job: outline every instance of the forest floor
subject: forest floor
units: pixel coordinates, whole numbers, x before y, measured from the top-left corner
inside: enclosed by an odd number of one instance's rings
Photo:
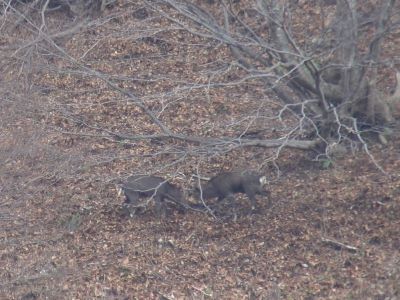
[[[51,112],[31,112],[13,117],[16,107],[10,106],[1,112],[0,175],[1,198],[0,205],[0,299],[320,299],[400,299],[400,136],[398,126],[385,146],[370,138],[370,155],[361,150],[346,154],[329,165],[316,161],[305,151],[286,149],[281,152],[275,166],[267,166],[269,198],[258,197],[259,210],[252,214],[248,212],[249,203],[245,196],[236,196],[237,215],[233,218],[230,203],[226,203],[226,215],[217,219],[208,214],[192,211],[180,213],[171,208],[166,218],[160,218],[151,204],[145,212],[129,217],[121,213],[122,198],[117,195],[114,180],[137,170],[146,172],[149,165],[163,166],[168,174],[186,174],[173,180],[187,191],[190,187],[189,175],[195,173],[198,157],[189,158],[178,166],[167,167],[172,155],[165,150],[170,146],[157,141],[120,145],[95,136],[84,136],[81,123],[70,121],[79,114],[89,124],[101,124],[108,128],[125,128],[127,132],[151,132],[153,124],[134,107],[123,101],[112,103],[113,93],[99,88],[99,83],[91,79],[72,79],[68,75],[46,76],[42,73],[34,79],[43,86],[51,86],[57,89],[42,91]],[[163,108],[163,121],[172,127],[198,133],[212,130],[217,136],[231,119],[240,118],[245,108],[257,107],[261,92],[256,88],[250,91],[229,88],[213,93],[207,109],[193,103],[204,95],[194,95],[192,104],[170,102],[170,110]],[[63,46],[78,57],[82,47],[92,48],[87,59],[99,69],[117,71],[125,65],[112,61],[112,55],[137,57],[143,53],[166,50],[157,42],[141,39],[136,47],[124,40],[102,41],[102,47],[92,47],[91,40],[121,24],[119,20],[77,36]],[[242,167],[255,168],[271,155],[266,149],[241,149],[206,159],[201,164],[203,173],[209,176],[219,171]],[[174,67],[177,74],[185,69],[184,62],[165,59],[143,60],[132,67],[139,75],[143,70],[153,74]],[[137,94],[142,87],[144,96],[149,84],[153,93],[164,89],[167,84],[161,80],[155,83],[138,83]],[[125,28],[135,28],[137,20],[122,18]],[[242,92],[243,101],[223,101]],[[222,57],[228,55],[221,49],[210,49]],[[143,8],[138,4],[128,4],[136,12]],[[188,56],[196,54],[187,45]],[[122,5],[112,12],[128,9]],[[166,51],[175,52],[174,43]],[[193,62],[200,65],[206,57]],[[72,119],[65,118],[67,109]],[[374,164],[372,157],[385,173]],[[281,175],[276,176],[276,165]],[[73,87],[80,90],[67,91]]]

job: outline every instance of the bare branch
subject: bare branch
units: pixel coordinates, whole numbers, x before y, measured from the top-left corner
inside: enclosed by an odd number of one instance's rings
[[[355,252],[359,250],[356,247],[342,243],[338,241],[331,239],[323,237],[321,237],[322,242],[323,242],[337,249],[342,249],[347,250],[351,252]]]

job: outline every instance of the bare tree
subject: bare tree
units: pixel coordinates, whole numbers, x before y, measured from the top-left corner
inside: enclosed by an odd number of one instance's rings
[[[319,136],[329,145],[333,140],[337,143],[355,135],[362,143],[362,139],[358,134],[361,129],[387,126],[394,121],[393,111],[389,108],[396,101],[394,97],[389,98],[377,89],[378,68],[383,65],[394,65],[394,60],[382,61],[381,56],[382,43],[388,35],[399,29],[399,11],[393,0],[387,0],[377,3],[374,7],[362,8],[362,4],[355,0],[337,0],[334,7],[325,7],[325,1],[318,1],[320,6],[320,17],[303,16],[306,24],[296,24],[293,17],[299,17],[298,6],[291,1],[275,0],[250,1],[243,4],[234,4],[241,1],[221,1],[218,15],[207,9],[206,5],[197,5],[190,1],[160,0],[174,12],[169,14],[167,9],[148,3],[183,29],[197,35],[211,39],[228,46],[236,63],[246,75],[263,81],[266,88],[275,92],[285,109],[295,113],[301,121],[308,131],[308,135]]]
[[[43,99],[47,99],[58,117],[75,126],[54,126],[57,131],[72,137],[95,138],[130,147],[138,143],[147,143],[157,157],[164,155],[172,160],[168,167],[178,164],[192,155],[207,158],[247,147],[260,147],[274,149],[269,159],[275,160],[283,148],[312,149],[319,145],[324,155],[330,155],[335,146],[345,142],[358,142],[368,152],[363,130],[382,132],[395,121],[394,108],[398,107],[399,90],[390,98],[381,91],[379,67],[391,68],[397,64],[396,59],[382,60],[381,54],[385,39],[399,28],[399,10],[394,0],[387,0],[364,8],[356,1],[339,0],[333,3],[318,1],[318,15],[302,15],[309,2],[276,0],[199,2],[167,0],[153,1],[118,1],[125,9],[117,13],[104,10],[105,6],[116,1],[3,1],[2,27],[4,34],[2,45],[2,68],[9,70],[19,65],[19,76],[25,76],[27,93],[36,87]],[[58,90],[84,101],[94,100],[102,94],[110,98],[109,102],[121,109],[132,107],[141,111],[144,125],[139,131],[132,120],[91,118],[73,105],[59,101],[51,93]],[[217,99],[214,110],[223,112],[229,109],[230,102],[249,100],[248,110],[234,118],[200,121],[203,125],[196,128],[187,119],[196,117],[195,107],[199,103],[205,106]],[[170,122],[177,106],[183,103],[188,111],[185,121]],[[55,23],[52,12],[59,13],[63,7],[72,12],[74,17],[66,21]],[[85,35],[94,37],[87,45],[74,45],[73,36]],[[98,92],[81,92],[77,87],[85,81]],[[109,40],[123,41],[126,49],[113,49]],[[56,87],[68,75],[68,88]],[[142,54],[137,45],[145,45],[149,52]],[[113,162],[117,157],[106,157],[104,162]],[[53,86],[44,78],[55,77]],[[101,14],[81,13],[93,9]],[[105,66],[115,66],[117,60],[119,68],[114,70]],[[131,21],[121,26],[122,19]],[[154,71],[159,64],[165,66]],[[214,54],[221,56],[212,60]]]

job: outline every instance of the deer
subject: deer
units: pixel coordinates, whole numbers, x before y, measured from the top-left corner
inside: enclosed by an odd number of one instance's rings
[[[135,209],[136,208],[145,206],[141,203],[140,198],[150,198],[154,199],[158,213],[165,216],[166,210],[166,201],[168,200],[178,205],[181,209],[181,211],[185,210],[187,206],[185,202],[184,196],[180,188],[170,183],[165,179],[161,177],[144,175],[134,175],[127,178],[126,182],[122,186],[122,190],[125,195],[125,200],[124,204],[128,209],[130,214],[134,213]]]
[[[251,202],[251,207],[252,211],[256,210],[257,201],[255,196],[258,195],[268,196],[270,193],[263,188],[267,182],[266,176],[257,174],[257,173],[246,171],[244,172],[223,172],[213,177],[205,184],[200,187],[195,187],[194,192],[194,196],[199,199],[205,199],[218,198],[219,203],[220,202],[228,198],[232,199],[234,194],[239,193],[245,193]]]

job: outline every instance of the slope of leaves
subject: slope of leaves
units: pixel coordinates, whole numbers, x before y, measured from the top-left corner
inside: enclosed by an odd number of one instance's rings
[[[139,1],[119,1],[117,6],[105,13],[103,22],[96,22],[70,39],[60,42],[70,57],[53,57],[31,76],[36,90],[25,91],[30,98],[18,97],[1,104],[0,167],[1,200],[0,207],[0,298],[13,299],[221,299],[395,299],[400,296],[400,234],[400,178],[399,135],[394,134],[386,147],[376,145],[370,152],[390,177],[376,169],[369,156],[361,153],[349,154],[327,169],[304,153],[282,149],[277,162],[281,176],[276,177],[276,167],[268,162],[274,151],[257,148],[234,149],[222,155],[207,151],[194,155],[185,149],[183,141],[135,140],[116,141],[108,133],[112,131],[129,135],[155,134],[160,130],[131,100],[112,89],[91,71],[83,72],[85,66],[108,75],[121,87],[132,90],[172,131],[214,137],[223,133],[235,137],[247,128],[271,128],[265,135],[272,138],[279,131],[289,131],[294,123],[290,118],[284,123],[274,116],[282,106],[264,94],[263,86],[254,81],[244,84],[222,84],[241,80],[241,72],[229,63],[229,50],[211,42],[205,48],[202,39],[180,30],[148,9]],[[259,198],[260,210],[255,214],[248,214],[249,201],[239,195],[233,204],[226,204],[227,216],[216,220],[208,215],[191,211],[181,214],[171,209],[167,218],[160,220],[151,204],[144,213],[130,218],[121,213],[122,199],[117,196],[115,183],[131,173],[155,173],[170,178],[187,191],[194,184],[191,175],[200,170],[202,175],[210,176],[222,170],[250,168],[260,168],[268,174],[270,199]],[[222,86],[212,88],[207,86],[215,74]],[[68,22],[55,12],[50,24]],[[2,99],[9,99],[9,89],[1,90]],[[236,205],[237,217],[230,215]],[[388,56],[396,50],[389,47]]]

